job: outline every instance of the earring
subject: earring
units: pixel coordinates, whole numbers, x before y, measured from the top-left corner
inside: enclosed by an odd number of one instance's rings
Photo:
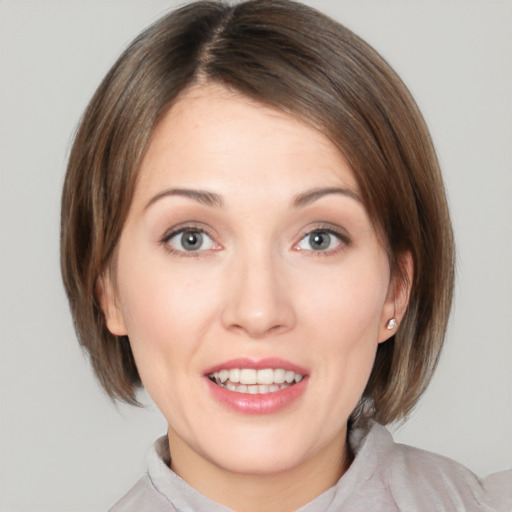
[[[397,323],[396,318],[392,317],[394,318],[389,319],[386,325],[386,328],[389,330],[391,330],[395,328]]]

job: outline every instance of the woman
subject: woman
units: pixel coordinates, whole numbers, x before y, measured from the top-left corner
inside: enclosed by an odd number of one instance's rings
[[[426,388],[439,357],[451,303],[453,284],[453,239],[443,186],[431,141],[419,111],[403,83],[375,51],[348,30],[310,8],[291,2],[262,0],[230,7],[213,2],[196,2],[166,16],[139,36],[115,64],[90,102],[75,140],[62,197],[62,270],[78,334],[106,391],[113,397],[136,404],[135,389],[142,384],[167,419],[168,435],[155,443],[147,474],[112,510],[348,510],[507,510],[512,505],[510,471],[481,482],[464,467],[441,457],[394,444],[383,425],[405,418]]]

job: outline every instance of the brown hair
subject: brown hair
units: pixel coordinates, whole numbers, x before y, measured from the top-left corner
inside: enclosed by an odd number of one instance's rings
[[[62,197],[61,240],[61,261],[63,278],[80,343],[89,352],[94,370],[108,395],[135,404],[135,390],[141,384],[127,337],[117,338],[107,330],[98,295],[98,281],[112,260],[131,202],[141,159],[158,121],[184,91],[196,83],[217,82],[255,100],[291,114],[317,127],[343,152],[353,170],[370,218],[387,247],[392,271],[400,275],[400,253],[411,251],[414,270],[408,309],[395,336],[379,346],[374,367],[360,403],[352,417],[356,421],[372,418],[385,424],[403,418],[410,411],[429,382],[441,351],[452,298],[454,257],[453,238],[442,180],[429,132],[409,91],[388,64],[367,44],[343,26],[311,8],[288,0],[252,0],[232,6],[212,1],[195,2],[166,15],[136,38],[114,65],[97,90],[82,119],[72,147]]]

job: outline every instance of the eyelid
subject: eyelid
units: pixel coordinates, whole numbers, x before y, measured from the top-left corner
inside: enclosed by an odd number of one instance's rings
[[[213,231],[209,226],[204,223],[200,221],[192,220],[184,220],[177,223],[166,229],[161,237],[161,241],[165,241],[179,233],[189,230],[204,233],[213,238],[214,236],[211,234]]]
[[[204,225],[198,225],[201,223],[190,222],[186,222],[167,230],[160,240],[160,244],[170,253],[186,257],[197,257],[211,251],[216,251],[222,248],[220,244],[215,241],[216,236],[210,234],[210,230],[204,227]],[[175,237],[188,231],[200,233],[210,238],[214,246],[212,248],[204,249],[199,249],[195,251],[187,251],[178,249],[172,246],[169,242]]]
[[[314,227],[308,228],[301,234],[299,240],[294,244],[293,249],[297,251],[307,250],[297,246],[307,237],[315,233],[326,233],[336,237],[340,242],[338,246],[332,249],[314,251],[313,249],[307,251],[316,255],[327,255],[335,253],[346,248],[352,244],[352,241],[346,231],[339,227],[328,224],[321,224]]]
[[[167,230],[160,240],[160,244],[168,251],[180,256],[191,257],[197,257],[206,253],[222,249],[221,243],[216,242],[217,236],[211,234],[211,230],[202,223],[192,221],[182,223]],[[301,251],[303,250],[316,255],[330,255],[346,248],[352,244],[351,238],[344,229],[338,226],[334,226],[330,223],[323,223],[305,228],[302,232],[298,241],[294,243],[292,249],[296,251]],[[195,251],[187,251],[178,249],[170,245],[169,241],[178,235],[188,231],[197,232],[205,235],[212,240],[214,247],[206,249],[199,249]],[[299,243],[303,241],[306,237],[319,232],[324,232],[337,238],[339,243],[335,248],[315,251],[314,249],[309,250],[298,247]]]

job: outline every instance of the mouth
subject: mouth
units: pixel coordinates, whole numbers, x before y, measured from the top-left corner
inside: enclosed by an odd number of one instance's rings
[[[309,379],[309,374],[308,370],[289,361],[278,358],[253,359],[249,358],[237,358],[219,364],[206,370],[204,377],[211,395],[221,406],[239,414],[250,415],[259,415],[276,414],[298,402],[305,393]]]
[[[221,369],[207,375],[210,381],[221,387],[234,392],[254,395],[272,393],[290,388],[303,380],[304,375],[294,371],[281,368],[265,368],[261,369],[247,368],[232,368],[228,369]]]

